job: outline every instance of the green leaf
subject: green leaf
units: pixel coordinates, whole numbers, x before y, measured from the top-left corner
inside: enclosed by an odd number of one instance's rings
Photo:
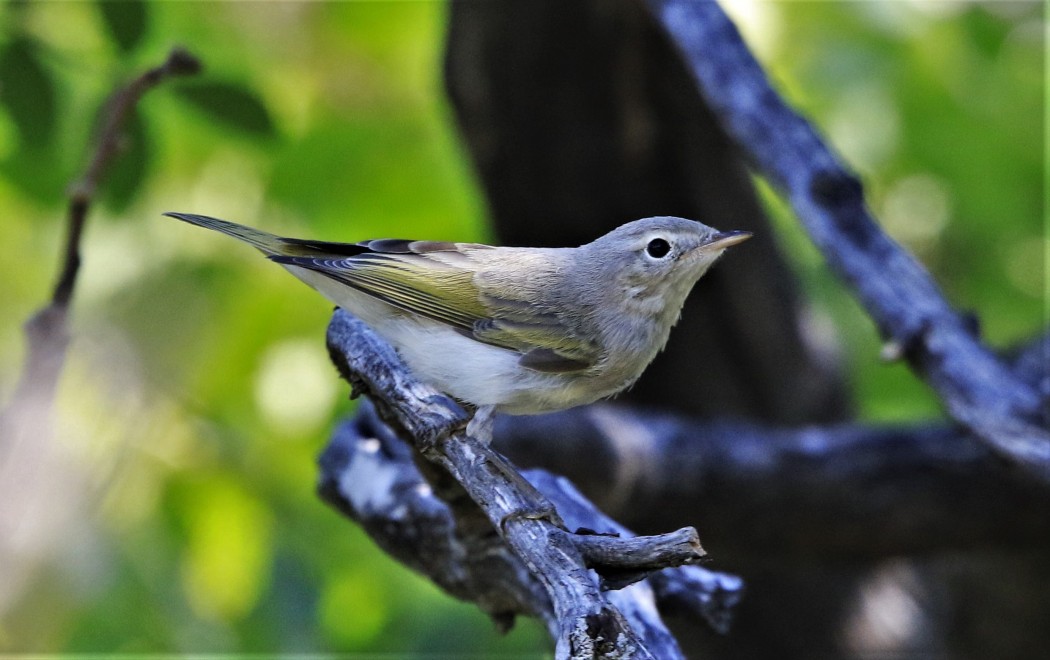
[[[122,211],[132,202],[147,176],[151,160],[152,146],[146,124],[140,112],[135,111],[128,119],[121,141],[122,149],[116,156],[103,176],[100,186],[100,190],[103,201],[114,211]]]
[[[225,82],[207,82],[179,86],[176,91],[179,96],[220,124],[238,129],[258,136],[269,137],[274,135],[276,131],[270,114],[263,102],[253,91],[237,83]]]
[[[34,44],[25,38],[18,38],[7,45],[0,54],[0,102],[9,114],[18,131],[24,147],[39,149],[50,145],[57,124],[56,97],[55,85],[48,70],[41,64]]]
[[[56,167],[56,154],[51,149],[30,149],[17,151],[0,163],[0,177],[18,188],[21,193],[44,205],[53,204],[63,199],[69,183],[69,172],[63,167]]]
[[[146,33],[149,24],[148,7],[144,0],[125,0],[121,1],[105,0],[95,0],[108,31],[122,53],[129,53],[138,47]]]
[[[995,58],[998,54],[1012,27],[1010,23],[1001,19],[982,7],[972,6],[964,13],[962,22],[971,43],[975,44],[981,54],[990,59]]]

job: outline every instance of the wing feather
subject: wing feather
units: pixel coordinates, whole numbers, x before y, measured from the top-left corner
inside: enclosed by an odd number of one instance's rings
[[[491,266],[494,262],[493,248],[487,245],[394,239],[344,243],[288,238],[212,217],[183,213],[165,213],[172,217],[229,235],[255,247],[277,263],[297,266],[317,272],[405,311],[438,321],[477,341],[519,352],[521,365],[541,372],[562,373],[586,370],[602,358],[602,348],[573,330],[580,324],[562,316],[576,311],[557,313],[534,298],[539,294],[535,288],[512,286],[497,264],[487,275],[498,274],[479,289],[479,260]]]
[[[519,352],[522,366],[542,372],[561,373],[586,370],[600,360],[601,352],[593,342],[584,340],[572,331],[572,327],[556,314],[524,301],[479,292],[474,269],[462,267],[464,255],[455,244],[385,240],[360,243],[370,251],[341,258],[332,256],[334,251],[319,245],[325,256],[271,255],[270,259],[278,263],[298,266],[315,271],[403,310],[446,324],[462,334],[484,343]],[[453,259],[447,258],[454,249],[458,256]]]

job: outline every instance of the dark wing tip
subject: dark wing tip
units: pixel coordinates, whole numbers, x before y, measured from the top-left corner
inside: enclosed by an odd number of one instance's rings
[[[341,243],[307,239],[281,238],[281,243],[290,248],[295,248],[304,255],[315,254],[323,254],[345,256],[355,256],[369,252],[369,248],[365,245],[354,243]]]
[[[331,267],[337,263],[345,261],[341,259],[326,258],[321,256],[282,254],[267,254],[267,258],[275,263],[287,265],[295,265],[314,270],[323,270]]]
[[[431,252],[450,251],[458,250],[457,244],[451,242],[402,239],[375,239],[361,242],[360,245],[374,252],[389,254],[423,254]]]
[[[580,371],[590,367],[591,363],[566,357],[549,348],[533,348],[519,358],[519,365],[537,371],[548,373],[566,373]]]

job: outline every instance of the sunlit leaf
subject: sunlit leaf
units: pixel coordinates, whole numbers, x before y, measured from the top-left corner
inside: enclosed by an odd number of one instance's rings
[[[116,43],[121,52],[127,53],[133,51],[141,42],[148,28],[149,21],[148,6],[144,0],[125,0],[120,2],[109,0],[97,0],[96,2],[108,32]]]
[[[40,61],[36,48],[28,39],[20,38],[9,43],[0,53],[0,102],[17,127],[24,145],[33,148],[41,148],[50,144],[55,131],[57,117],[55,85],[49,72]]]
[[[264,103],[255,92],[240,84],[229,82],[206,82],[179,86],[177,94],[218,123],[261,136],[272,136],[275,132],[275,127],[270,114]]]

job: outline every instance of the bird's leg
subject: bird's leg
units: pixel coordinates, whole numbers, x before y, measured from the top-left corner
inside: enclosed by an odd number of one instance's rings
[[[498,453],[493,452],[489,459],[494,465],[516,489],[520,493],[532,494],[527,499],[531,505],[509,513],[500,520],[500,531],[505,532],[508,523],[525,520],[545,520],[565,531],[566,526],[552,503],[548,500]],[[491,444],[494,427],[495,406],[490,405],[477,407],[472,418],[467,424],[466,434],[486,446]]]
[[[472,418],[468,423],[466,429],[466,433],[486,446],[491,444],[494,422],[495,406],[489,405],[477,407]]]

